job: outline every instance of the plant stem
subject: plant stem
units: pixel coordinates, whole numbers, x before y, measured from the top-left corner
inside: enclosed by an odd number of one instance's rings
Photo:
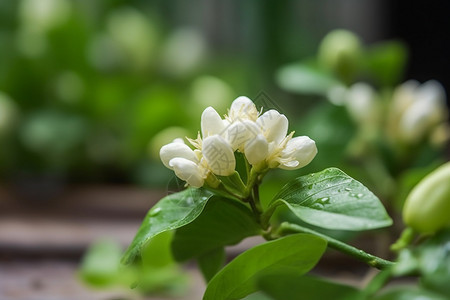
[[[366,263],[370,266],[378,269],[383,270],[393,265],[395,263],[390,261],[386,260],[365,252],[352,246],[308,228],[295,224],[284,222],[279,226],[278,232],[281,234],[288,232],[292,232],[307,233],[315,235],[321,237],[327,241],[329,246],[341,252],[354,257],[359,260]]]

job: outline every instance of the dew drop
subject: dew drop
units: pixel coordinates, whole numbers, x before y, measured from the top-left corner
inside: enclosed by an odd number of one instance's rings
[[[150,217],[151,215],[152,217],[157,215],[161,212],[161,208],[159,207],[155,207],[157,208],[152,209],[150,213]]]
[[[323,197],[322,199],[321,197],[318,201],[322,204],[328,204],[330,200],[330,198],[328,197]]]
[[[353,189],[346,187],[345,190],[347,191],[351,191]]]
[[[358,193],[356,196],[358,198],[360,198],[364,195],[362,193]]]
[[[315,209],[321,210],[325,207],[320,203],[314,203],[311,207]]]

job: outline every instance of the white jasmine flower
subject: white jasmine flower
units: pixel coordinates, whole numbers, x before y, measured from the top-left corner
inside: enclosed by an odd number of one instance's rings
[[[445,100],[445,92],[441,84],[433,79],[420,85],[415,81],[408,81],[401,85],[393,94],[393,110],[391,114],[391,123],[398,136],[397,137],[402,140],[409,143],[417,143],[441,123],[445,122],[447,115]]]
[[[224,131],[225,127],[228,124],[223,120],[222,120],[220,116],[215,109],[211,107],[207,107],[203,112],[201,118],[201,127],[202,137],[205,138],[211,135],[220,134]]]
[[[260,134],[252,140],[248,142],[245,148],[245,155],[250,164],[254,165],[260,163],[265,160],[267,164],[270,168],[278,167],[284,169],[297,169],[305,166],[310,163],[317,153],[317,149],[314,141],[308,137],[305,136],[292,138],[293,132],[287,136],[288,125],[288,121],[286,117],[275,110],[269,110],[258,118],[256,122],[261,128],[262,134]]]
[[[262,134],[258,134],[253,140],[247,142],[247,144],[245,147],[245,155],[248,161],[251,165],[255,165],[260,163],[268,157],[269,151],[269,145],[266,139]]]
[[[228,176],[234,173],[235,169],[236,163],[233,150],[231,146],[225,139],[218,135],[212,135],[203,140],[202,147],[202,153],[210,169],[214,174],[222,176]]]
[[[317,153],[317,148],[315,142],[307,136],[300,136],[291,139],[288,141],[285,147],[281,152],[279,160],[280,162],[279,168],[288,170],[292,170],[304,167],[311,162]]]
[[[176,176],[185,181],[191,186],[196,187],[202,187],[204,183],[205,179],[205,169],[200,165],[190,160],[181,157],[177,157],[170,160],[169,164],[170,168],[174,170]]]
[[[163,146],[160,150],[160,158],[163,163],[167,168],[172,169],[170,165],[170,161],[174,158],[183,158],[191,161],[195,163],[199,162],[198,158],[194,151],[187,145],[186,145],[182,139],[177,138],[173,142]]]
[[[269,110],[259,117],[256,122],[262,129],[265,136],[268,142],[273,142],[276,144],[278,144],[286,137],[288,129],[288,121],[285,115],[281,114],[275,110]]]
[[[255,105],[249,98],[244,96],[240,96],[233,101],[229,110],[228,117],[231,124],[233,121],[240,120],[238,121],[247,120],[256,121],[256,120],[258,116],[258,110],[257,110]]]
[[[251,140],[261,133],[261,129],[255,122],[248,120],[244,120],[242,121],[235,121],[228,126],[225,131],[225,138],[230,144],[233,150],[239,150],[240,152],[244,152],[244,148],[247,142]]]

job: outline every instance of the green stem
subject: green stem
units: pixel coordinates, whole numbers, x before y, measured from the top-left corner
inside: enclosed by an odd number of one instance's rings
[[[341,252],[351,256],[367,264],[372,267],[383,270],[395,264],[392,262],[367,253],[361,250],[342,242],[308,228],[295,224],[285,222],[280,225],[278,233],[282,234],[288,232],[294,232],[307,233],[315,235],[327,240],[329,246]]]

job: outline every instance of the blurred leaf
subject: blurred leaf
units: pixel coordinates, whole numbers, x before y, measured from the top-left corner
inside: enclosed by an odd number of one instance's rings
[[[436,294],[432,292],[413,286],[404,286],[392,288],[383,292],[379,295],[369,299],[372,300],[448,300],[448,298],[444,296]]]
[[[412,274],[420,274],[422,279],[422,284],[429,289],[446,295],[450,295],[450,230],[447,229],[446,231],[442,231],[425,242],[415,248],[402,250],[399,255],[398,260],[393,269],[393,273],[398,276],[402,276]]]
[[[281,201],[302,220],[310,224],[321,227],[330,229],[353,230],[357,231],[362,230],[374,229],[391,225],[392,221],[378,198],[363,185],[340,170],[336,168],[330,168],[319,172],[299,177],[286,184],[274,198],[272,204],[276,205]]]
[[[325,95],[332,86],[339,84],[339,81],[329,74],[317,67],[310,64],[302,63],[295,63],[283,67],[276,72],[276,80],[279,86],[286,91],[303,94],[308,94]]]
[[[213,195],[209,192],[203,189],[189,188],[181,192],[169,195],[160,200],[147,214],[131,244],[122,258],[123,263],[128,264],[134,261],[138,255],[139,257],[144,246],[155,236],[163,232],[176,229],[190,223],[198,217],[208,201]]]
[[[222,247],[217,248],[201,255],[197,259],[198,265],[206,281],[209,282],[216,273],[224,266],[226,257],[225,249]]]
[[[85,254],[81,262],[80,275],[83,281],[91,285],[99,287],[107,286],[116,283],[119,273],[120,259],[122,252],[118,244],[110,241],[102,240],[104,241],[99,241],[91,245]]]
[[[325,299],[344,300],[356,299],[359,292],[356,288],[324,280],[320,278],[306,275],[300,276],[294,276],[291,274],[279,274],[277,275],[270,275],[261,277],[258,281],[258,288],[264,292],[275,300],[294,300],[298,299],[319,300]]]
[[[366,56],[366,62],[367,68],[371,75],[383,86],[393,86],[399,83],[405,70],[408,56],[408,51],[405,45],[398,41],[386,41],[388,42],[383,42],[371,47]]]
[[[321,170],[330,166],[342,166],[346,155],[346,149],[349,142],[356,133],[356,128],[352,120],[350,119],[345,107],[332,105],[327,102],[318,105],[295,123],[293,129],[302,134],[309,136],[315,140],[319,153],[311,163],[311,164],[301,169],[303,174],[316,171]]]
[[[146,243],[142,250],[141,256],[142,258],[142,263],[144,267],[148,267],[159,268],[175,263],[175,262],[172,256],[170,247],[173,236],[174,235],[172,231],[165,231],[155,236]]]
[[[275,275],[280,274],[301,275],[309,271],[319,260],[326,248],[326,241],[318,237],[307,234],[294,234],[256,246],[239,255],[212,278],[207,287],[203,299],[207,300],[212,299],[216,300],[227,299],[239,299],[252,293],[257,291],[257,279],[261,276],[271,274]]]
[[[206,206],[202,213],[191,223],[176,230],[172,245],[174,256],[178,261],[183,261],[200,256],[213,250],[228,245],[233,245],[250,236],[257,235],[261,230],[249,208],[238,202],[228,199],[218,197],[214,197]]]

